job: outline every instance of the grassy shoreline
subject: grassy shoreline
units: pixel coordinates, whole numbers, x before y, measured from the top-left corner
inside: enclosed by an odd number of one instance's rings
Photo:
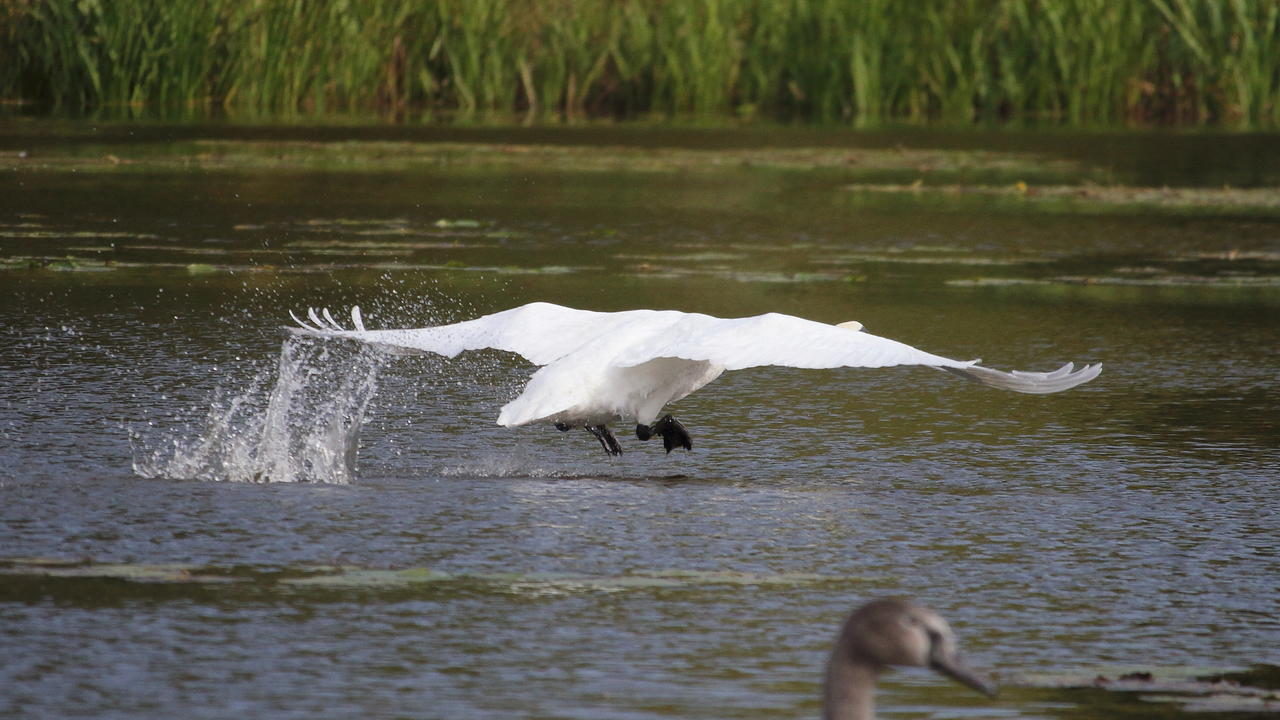
[[[0,0],[0,99],[74,111],[114,108],[126,116],[142,107],[176,113],[215,112],[273,117],[322,116],[333,113],[525,113],[534,118],[617,117],[694,114],[784,118],[869,125],[888,122],[990,122],[1038,120],[1067,124],[1151,124],[1273,127],[1280,123],[1280,0],[1153,0],[1117,3],[1106,0],[928,0],[920,2],[817,0],[420,0],[310,3],[297,0],[174,2],[163,0]]]

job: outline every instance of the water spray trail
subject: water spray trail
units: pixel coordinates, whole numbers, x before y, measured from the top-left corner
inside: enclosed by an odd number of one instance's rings
[[[191,437],[176,436],[169,439],[170,453],[146,448],[145,438],[134,437],[134,471],[143,476],[221,481],[348,483],[355,478],[359,434],[386,356],[368,348],[289,337],[282,345],[273,385],[265,375],[253,378],[245,389],[227,400],[224,393],[216,394],[201,428]]]

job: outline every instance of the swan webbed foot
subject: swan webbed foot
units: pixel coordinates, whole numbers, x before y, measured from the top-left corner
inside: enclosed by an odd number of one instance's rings
[[[662,418],[653,425],[653,431],[662,436],[665,450],[668,454],[676,447],[682,447],[687,451],[692,449],[691,438],[684,425],[669,414]]]
[[[599,441],[606,452],[611,456],[617,456],[622,454],[622,450],[620,445],[615,437],[606,425],[597,425],[595,426],[586,426],[586,429]]]
[[[669,454],[675,447],[682,447],[687,450],[692,450],[691,438],[684,425],[669,414],[667,414],[651,425],[637,424],[636,429],[637,438],[642,441],[646,441],[655,435],[661,436],[665,450]]]
[[[567,424],[562,422],[555,422],[554,426],[557,430],[562,432],[566,432],[572,429],[572,425]]]

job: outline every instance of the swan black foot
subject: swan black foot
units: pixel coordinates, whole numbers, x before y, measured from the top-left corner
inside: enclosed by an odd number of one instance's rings
[[[692,450],[691,438],[685,427],[668,413],[651,425],[637,424],[636,429],[637,438],[642,441],[646,441],[655,435],[661,436],[665,450],[669,454],[675,447],[682,447],[686,450]]]
[[[611,456],[617,456],[623,453],[620,445],[615,437],[605,424],[595,426],[586,426],[586,429],[599,441],[606,452]]]

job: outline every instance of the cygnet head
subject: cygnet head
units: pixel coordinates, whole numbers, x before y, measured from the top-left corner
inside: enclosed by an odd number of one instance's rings
[[[876,677],[890,666],[908,666],[927,667],[989,696],[995,695],[995,686],[971,669],[960,659],[954,635],[945,619],[930,609],[902,599],[883,599],[870,602],[853,612],[843,626],[828,664],[824,697],[824,717],[870,719],[873,714],[872,696]]]
[[[864,330],[864,325],[858,321],[852,320],[836,324],[836,327],[844,328],[855,331],[860,331]]]

